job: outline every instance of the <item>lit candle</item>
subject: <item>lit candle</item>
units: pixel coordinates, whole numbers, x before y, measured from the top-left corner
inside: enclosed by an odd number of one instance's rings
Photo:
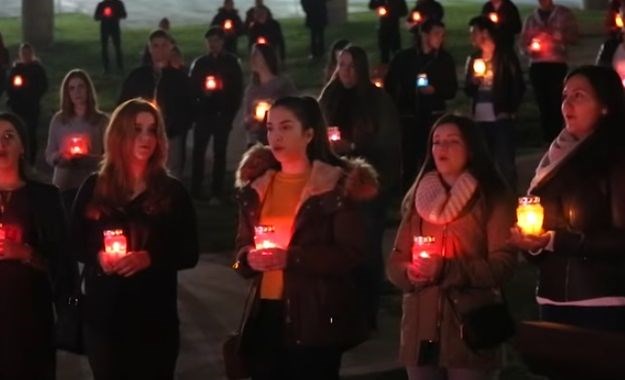
[[[419,73],[417,76],[416,82],[416,86],[420,88],[426,87],[429,86],[429,80],[427,74],[423,73]]]
[[[266,38],[262,36],[260,36],[259,38],[258,36],[256,43],[260,45],[263,45],[268,43]]]
[[[476,58],[473,63],[473,71],[475,76],[478,77],[482,77],[485,75],[486,71],[486,64],[484,60],[480,58]]]
[[[625,89],[625,78],[623,79],[622,80],[622,84]]]
[[[265,101],[259,101],[256,106],[255,109],[254,114],[254,118],[258,121],[263,121],[267,112],[271,108],[271,104],[269,102]]]
[[[231,31],[233,28],[233,24],[232,20],[228,19],[227,18],[224,22],[224,30],[227,31]]]
[[[372,81],[375,86],[379,88],[383,88],[384,84],[383,80],[380,78],[374,78]]]
[[[380,17],[383,17],[387,15],[388,13],[388,11],[386,7],[382,6],[377,8],[377,12]]]
[[[219,79],[216,76],[212,75],[207,75],[205,79],[205,89],[208,91],[213,91],[218,89],[221,87]]]
[[[540,41],[538,38],[534,38],[531,40],[530,47],[530,51],[536,53],[540,52],[542,48],[542,46]]]
[[[103,231],[105,253],[111,257],[119,258],[125,256],[127,253],[127,241],[126,237],[121,229],[117,229],[115,230],[107,230]]]
[[[341,133],[339,127],[335,126],[331,126],[329,127],[328,128],[328,137],[329,141],[334,142],[341,140]]]
[[[491,12],[488,14],[488,18],[494,23],[497,24],[499,21],[499,17],[497,13],[495,12]]]
[[[272,239],[275,233],[275,227],[272,225],[259,225],[254,228],[255,233],[254,238],[255,248],[258,250],[265,249],[276,248],[277,246],[273,239]]]
[[[15,75],[13,79],[13,83],[12,83],[15,88],[19,88],[23,86],[24,82],[24,80],[22,76],[18,74],[19,75]]]
[[[106,8],[105,6],[103,13],[105,17],[111,17],[113,14],[112,8],[107,6]]]
[[[0,223],[0,240],[5,240],[7,236],[5,226],[4,224]]]
[[[420,12],[418,11],[414,11],[411,16],[413,22],[416,23],[420,23],[422,20],[422,16]]]
[[[412,255],[412,261],[413,263],[421,259],[429,259],[433,255],[437,254],[435,249],[435,245],[436,241],[434,237],[430,236],[416,236],[413,238]]]
[[[526,197],[520,197],[518,201],[517,214],[517,224],[525,235],[540,235],[542,232],[542,228],[544,216],[544,210],[540,202],[540,198],[536,196],[530,196]]]
[[[88,154],[89,148],[88,149],[89,141],[83,136],[70,136],[68,143],[68,151],[71,156],[84,155]]]
[[[618,12],[615,16],[615,25],[619,28],[623,28],[625,25],[624,21],[622,17]]]

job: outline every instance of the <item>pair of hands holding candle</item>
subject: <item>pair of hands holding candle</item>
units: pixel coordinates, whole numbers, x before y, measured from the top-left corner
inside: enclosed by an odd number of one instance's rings
[[[128,252],[124,255],[112,255],[104,250],[99,252],[98,257],[99,262],[105,274],[110,275],[115,274],[124,277],[129,277],[147,268],[151,265],[151,259],[149,253],[146,251],[136,251]]]
[[[553,232],[545,232],[543,229],[544,210],[540,202],[540,198],[535,196],[527,196],[519,198],[519,203],[517,209],[517,225],[510,229],[510,236],[508,243],[516,248],[533,253],[539,252],[547,247],[554,234]]]

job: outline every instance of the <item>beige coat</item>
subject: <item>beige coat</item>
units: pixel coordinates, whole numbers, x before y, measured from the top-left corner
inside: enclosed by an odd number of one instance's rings
[[[506,245],[510,227],[514,222],[514,205],[509,199],[493,201],[488,214],[484,196],[475,195],[457,219],[445,225],[435,225],[421,219],[414,209],[406,213],[399,228],[394,247],[387,264],[387,275],[391,282],[404,291],[403,300],[403,314],[401,325],[400,360],[406,365],[416,365],[419,352],[419,344],[422,340],[435,339],[439,294],[443,289],[443,302],[440,343],[440,366],[447,368],[495,369],[501,365],[500,353],[497,349],[475,352],[468,348],[461,338],[458,318],[455,311],[469,311],[476,307],[493,301],[497,296],[498,290],[511,275],[516,262],[516,256]],[[405,268],[410,261],[413,237],[418,235],[434,236],[439,244],[444,244],[446,260],[440,280],[437,284],[418,289],[408,280]]]

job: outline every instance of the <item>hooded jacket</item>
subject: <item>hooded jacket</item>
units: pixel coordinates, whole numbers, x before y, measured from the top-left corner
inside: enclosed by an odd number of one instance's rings
[[[363,303],[365,295],[354,276],[366,253],[364,230],[361,218],[355,204],[359,201],[373,198],[377,191],[377,178],[373,168],[361,160],[344,161],[346,169],[318,161],[313,162],[310,177],[304,188],[293,225],[292,236],[287,248],[287,263],[284,269],[284,293],[285,311],[284,320],[286,343],[290,346],[322,346],[346,349],[360,343],[366,339],[368,332]],[[246,322],[253,318],[258,310],[261,273],[254,270],[247,263],[247,254],[254,246],[254,226],[258,223],[262,207],[262,200],[279,165],[267,147],[256,146],[246,153],[239,166],[236,183],[239,206],[238,232],[236,239],[236,260],[233,268],[243,277],[252,279],[251,294],[251,307],[246,310]],[[246,330],[244,326],[243,339],[245,343]]]

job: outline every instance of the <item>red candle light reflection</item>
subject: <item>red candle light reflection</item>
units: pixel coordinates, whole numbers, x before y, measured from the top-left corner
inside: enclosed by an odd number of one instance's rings
[[[68,146],[69,154],[72,156],[84,155],[88,154],[89,149],[88,146],[89,144],[87,140],[84,136],[73,136],[69,138]]]
[[[127,241],[126,237],[121,229],[114,230],[106,230],[103,232],[104,240],[104,246],[106,254],[112,257],[116,257],[116,258],[125,256],[127,253]]]

